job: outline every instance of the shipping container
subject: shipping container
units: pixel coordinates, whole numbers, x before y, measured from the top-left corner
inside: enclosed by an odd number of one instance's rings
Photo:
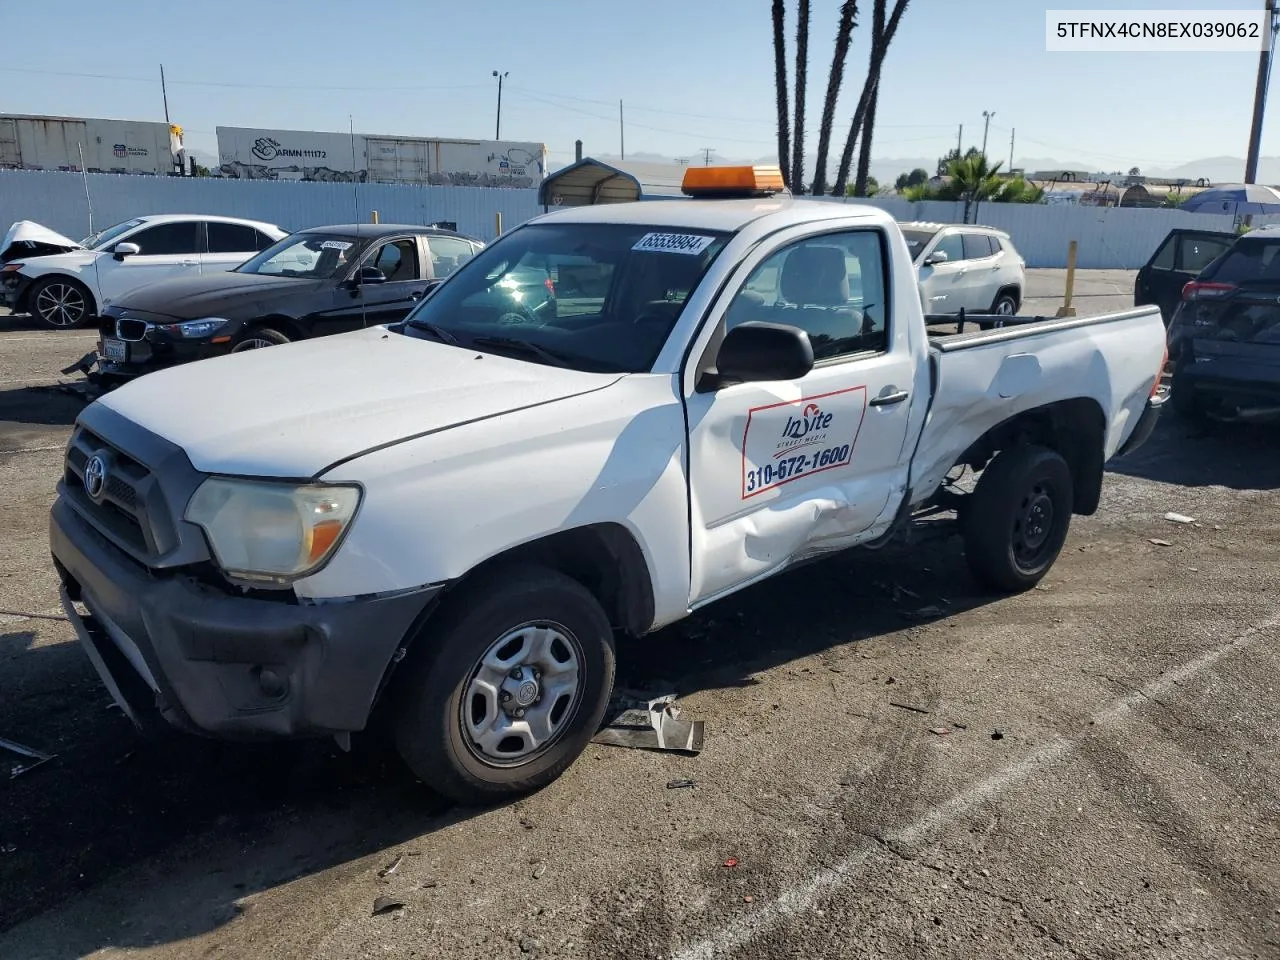
[[[0,114],[0,169],[59,170],[131,174],[167,175],[182,172],[185,162],[181,127],[161,122]]]
[[[303,131],[216,127],[222,176],[252,179],[377,182],[421,185],[536,188],[546,174],[546,147],[542,143],[428,138]]]

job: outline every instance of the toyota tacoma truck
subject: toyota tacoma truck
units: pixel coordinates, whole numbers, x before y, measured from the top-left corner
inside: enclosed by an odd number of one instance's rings
[[[883,547],[928,517],[955,523],[975,579],[996,591],[1024,591],[1044,577],[1063,547],[1071,517],[1096,512],[1106,462],[1145,440],[1160,409],[1166,333],[1156,306],[1082,319],[925,318],[904,234],[887,214],[872,207],[786,197],[775,167],[691,169],[682,200],[575,207],[534,218],[480,251],[397,324],[202,361],[138,379],[90,404],[77,419],[51,515],[51,549],[69,618],[107,687],[130,718],[222,738],[333,736],[344,745],[376,715],[417,777],[456,802],[483,804],[535,789],[560,776],[598,730],[612,691],[616,649],[764,579],[837,550]],[[531,310],[513,275],[544,274],[555,308]]]

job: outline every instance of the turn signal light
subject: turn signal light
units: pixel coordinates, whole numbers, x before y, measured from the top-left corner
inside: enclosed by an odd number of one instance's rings
[[[687,167],[682,184],[682,192],[690,196],[767,196],[785,191],[786,187],[779,166],[757,165],[753,166]]]

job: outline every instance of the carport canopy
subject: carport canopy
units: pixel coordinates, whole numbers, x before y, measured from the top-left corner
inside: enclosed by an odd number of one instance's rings
[[[643,191],[640,181],[633,175],[621,169],[588,157],[559,170],[544,179],[539,189],[539,202],[543,207],[592,205],[596,204],[634,202],[641,199]]]

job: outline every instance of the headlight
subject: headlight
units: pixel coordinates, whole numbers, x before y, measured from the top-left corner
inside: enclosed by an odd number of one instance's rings
[[[187,520],[202,527],[222,571],[237,579],[285,584],[316,569],[332,554],[352,520],[361,498],[361,488],[348,485],[300,485],[213,477],[203,481],[190,500],[184,513]]]
[[[222,318],[204,318],[172,324],[159,325],[159,329],[175,334],[187,339],[198,339],[208,337],[230,321]]]

